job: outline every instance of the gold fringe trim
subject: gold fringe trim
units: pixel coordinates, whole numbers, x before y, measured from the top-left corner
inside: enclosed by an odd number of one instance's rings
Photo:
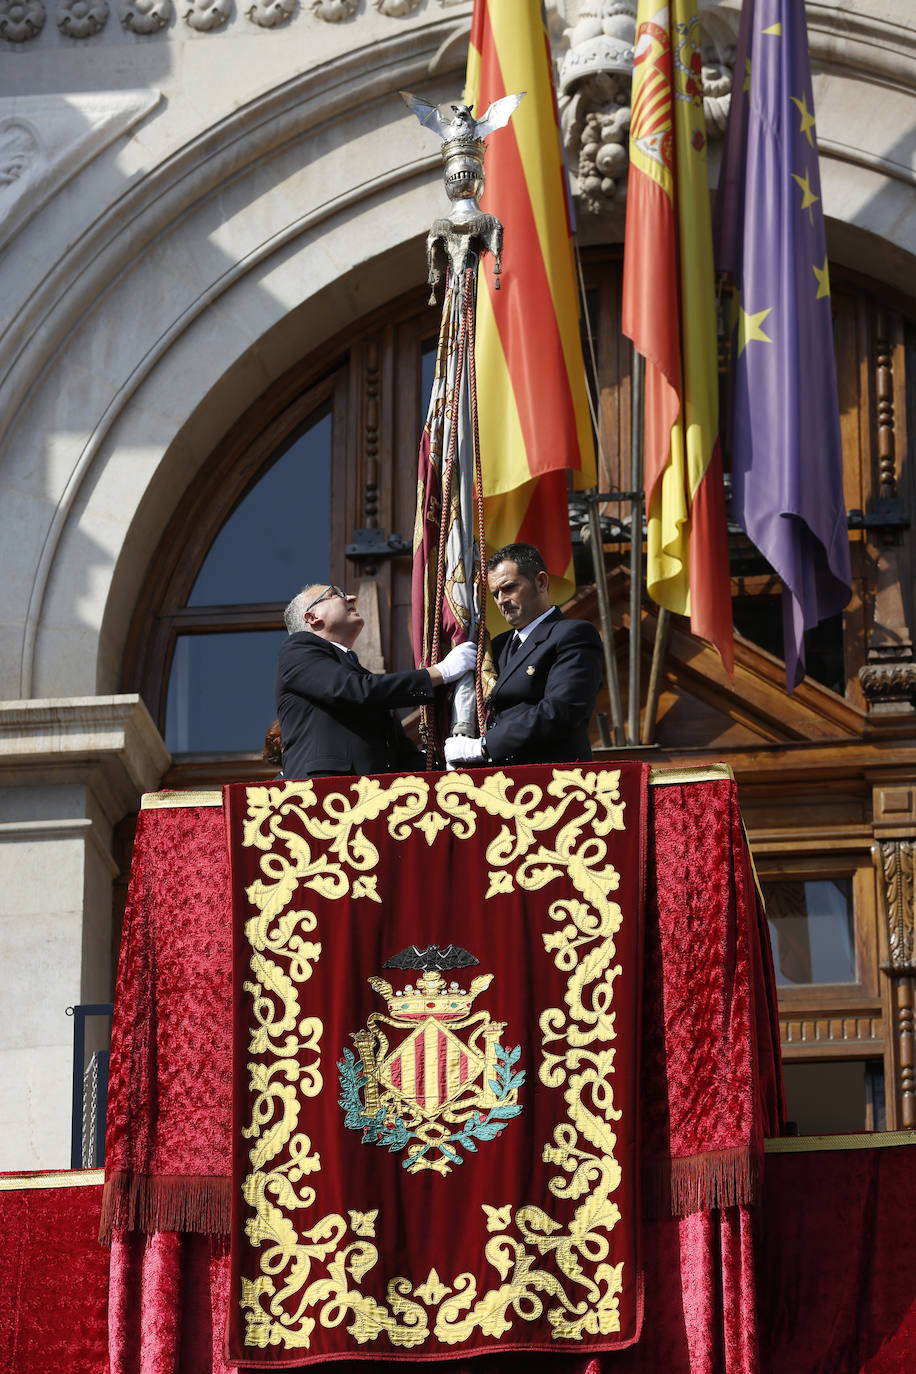
[[[151,1176],[118,1171],[107,1179],[103,1194],[99,1238],[102,1244],[109,1244],[113,1233],[123,1231],[137,1231],[148,1234],[158,1231],[191,1232],[210,1235],[228,1234],[230,1229],[231,1191],[230,1178],[223,1176]]]
[[[761,1162],[757,1153],[748,1147],[735,1147],[686,1157],[647,1161],[643,1168],[644,1212],[651,1218],[670,1216],[683,1217],[699,1211],[753,1204],[758,1200],[761,1169]]]
[[[916,1146],[916,1129],[888,1132],[853,1133],[838,1135],[819,1135],[766,1138],[764,1144],[765,1153],[770,1154],[842,1151]]]
[[[9,1175],[0,1176],[0,1191],[15,1191],[22,1190],[70,1188],[102,1185],[104,1181],[104,1169],[96,1169],[44,1172],[31,1174]]]
[[[194,807],[216,807],[222,805],[222,794],[220,790],[183,790],[153,792],[142,794],[140,806],[140,810],[187,808]]]
[[[703,766],[691,767],[649,767],[649,786],[679,785],[726,780],[734,780],[734,773],[731,765],[723,761]]]
[[[649,774],[649,785],[654,786],[695,783],[733,779],[734,775],[730,765],[722,762],[705,766],[679,768],[651,767]],[[145,793],[141,799],[141,810],[184,808],[191,807],[214,807],[222,805],[222,794],[220,790],[208,790],[165,791]],[[607,767],[613,767],[613,760],[606,760]]]

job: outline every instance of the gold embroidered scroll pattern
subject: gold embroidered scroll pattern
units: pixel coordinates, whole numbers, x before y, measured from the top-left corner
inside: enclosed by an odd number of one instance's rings
[[[254,1142],[249,1152],[250,1171],[243,1182],[243,1195],[250,1212],[245,1233],[261,1258],[258,1278],[242,1280],[241,1304],[246,1316],[245,1345],[308,1349],[316,1322],[309,1309],[319,1308],[322,1325],[332,1328],[352,1312],[351,1333],[366,1341],[386,1330],[393,1343],[406,1347],[424,1340],[429,1326],[422,1307],[409,1301],[402,1280],[389,1285],[389,1311],[351,1286],[378,1262],[378,1249],[369,1241],[376,1218],[353,1213],[349,1224],[335,1213],[321,1218],[309,1229],[299,1228],[290,1214],[315,1205],[316,1189],[301,1184],[307,1175],[320,1172],[320,1159],[307,1136],[296,1132],[301,1100],[319,1094],[323,1085],[320,1062],[322,1024],[318,1017],[302,1017],[297,988],[309,979],[321,953],[321,943],[305,938],[318,928],[314,911],[284,909],[298,891],[310,888],[326,899],[339,899],[351,891],[377,901],[372,870],[378,863],[378,851],[360,828],[387,808],[391,836],[404,839],[411,822],[424,808],[429,789],[422,779],[398,779],[386,789],[373,779],[359,779],[352,787],[356,800],[337,792],[324,798],[324,814],[316,814],[316,798],[312,784],[248,788],[242,845],[263,850],[262,875],[245,892],[258,914],[245,923],[252,979],[242,985],[252,998],[253,1022],[249,1042],[249,1087],[254,1095],[250,1123],[241,1133]],[[349,1230],[356,1239],[346,1245]]]
[[[446,823],[431,822],[423,780],[399,778],[383,791],[375,780],[359,779],[355,805],[341,794],[325,799],[326,816],[319,822],[309,811],[315,800],[310,784],[248,789],[252,799],[244,842],[267,850],[279,841],[288,846],[291,864],[275,852],[266,856],[261,868],[272,882],[252,885],[250,896],[262,911],[280,912],[300,881],[336,898],[347,890],[346,868],[372,868],[374,848],[358,826],[389,807],[388,834],[403,840],[415,826],[431,846],[444,828],[460,839],[475,834],[479,808],[506,822],[488,847],[489,891],[540,890],[565,871],[580,899],[556,901],[547,910],[560,929],[543,934],[545,949],[568,977],[565,1005],[543,1012],[541,1080],[549,1088],[564,1088],[567,1117],[544,1147],[542,1158],[560,1169],[548,1184],[554,1196],[579,1203],[566,1226],[535,1205],[484,1208],[490,1237],[483,1253],[503,1282],[480,1295],[473,1274],[463,1272],[449,1287],[432,1274],[420,1284],[401,1276],[388,1280],[385,1306],[358,1290],[362,1277],[378,1263],[379,1253],[358,1222],[349,1234],[344,1218],[328,1214],[302,1233],[264,1197],[269,1184],[245,1180],[267,1245],[261,1250],[259,1278],[246,1283],[243,1304],[249,1312],[247,1341],[307,1348],[316,1319],[329,1328],[352,1316],[348,1331],[360,1344],[385,1334],[392,1346],[407,1349],[423,1344],[430,1334],[426,1306],[436,1310],[434,1333],[446,1345],[465,1342],[476,1329],[496,1339],[513,1328],[510,1312],[525,1321],[537,1320],[549,1299],[548,1319],[555,1340],[581,1340],[585,1334],[619,1330],[618,1297],[623,1285],[622,1264],[608,1265],[609,1236],[620,1215],[610,1195],[619,1184],[612,1087],[614,1022],[615,937],[622,919],[619,905],[609,898],[620,878],[607,856],[607,834],[625,829],[616,771],[556,770],[546,790],[531,784],[518,788],[501,772],[477,781],[469,774],[455,772],[437,781],[436,800]],[[333,864],[321,855],[314,861],[302,834],[285,830],[278,805],[336,856]],[[283,926],[300,979],[310,976],[304,949],[293,945],[292,928]],[[560,1275],[539,1267],[538,1260],[552,1254]]]
[[[545,949],[568,978],[565,1000],[568,1010],[548,1009],[541,1014],[542,1050],[541,1081],[550,1088],[565,1087],[568,1121],[555,1127],[554,1142],[544,1146],[543,1160],[560,1168],[548,1185],[556,1197],[580,1202],[566,1230],[537,1206],[521,1207],[513,1218],[520,1239],[506,1234],[490,1239],[484,1253],[508,1284],[485,1297],[460,1318],[458,1301],[441,1310],[435,1333],[443,1340],[465,1340],[476,1321],[492,1334],[502,1334],[507,1307],[529,1320],[541,1315],[541,1292],[556,1299],[547,1314],[555,1339],[582,1339],[584,1334],[619,1331],[619,1297],[623,1284],[622,1264],[608,1265],[609,1236],[621,1216],[610,1196],[622,1180],[611,1123],[621,1115],[614,1105],[612,1081],[614,1050],[606,1044],[615,1037],[612,984],[620,972],[614,939],[623,919],[619,904],[609,899],[619,885],[619,873],[607,860],[607,834],[626,829],[617,771],[583,774],[581,770],[556,770],[547,791],[556,804],[540,810],[540,789],[529,785],[510,797],[505,775],[493,774],[478,787],[467,773],[442,780],[436,792],[443,809],[458,817],[463,830],[474,828],[474,802],[508,822],[487,849],[487,860],[504,880],[499,886],[490,877],[490,890],[507,890],[513,880],[524,890],[539,890],[564,870],[584,901],[554,901],[548,916],[563,928],[543,935]],[[535,1267],[535,1257],[550,1252],[568,1282],[566,1288],[549,1272]],[[536,843],[540,833],[555,831],[553,846]]]

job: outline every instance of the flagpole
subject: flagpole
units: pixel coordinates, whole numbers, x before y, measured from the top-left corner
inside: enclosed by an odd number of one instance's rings
[[[661,676],[670,636],[671,620],[671,612],[665,607],[659,607],[646,704],[643,737],[643,744],[654,745],[661,685]]]
[[[599,489],[597,485],[584,494],[587,506],[589,534],[600,622],[606,681],[607,680],[614,746],[623,747],[627,744],[620,690],[606,573],[598,507]],[[572,239],[580,295],[581,313],[588,345],[595,387],[598,388],[598,370],[587,300],[584,275],[577,237]],[[599,458],[598,472],[606,470],[596,403],[590,387],[586,384],[586,396]]]
[[[603,542],[598,509],[598,489],[586,493],[589,527],[589,543],[591,548],[600,622],[605,671],[608,689],[614,745],[621,747],[627,744],[614,643],[614,633],[607,587],[607,577],[604,562]]]
[[[645,366],[643,357],[634,346],[632,350],[631,401],[630,487],[631,491],[630,558],[630,617],[628,693],[628,742],[632,747],[640,744],[640,671],[642,580],[643,476],[644,414],[643,401]]]

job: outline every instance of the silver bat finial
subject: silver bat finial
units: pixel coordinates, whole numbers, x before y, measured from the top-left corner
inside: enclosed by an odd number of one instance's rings
[[[401,91],[401,96],[405,103],[415,114],[422,125],[429,128],[445,141],[468,139],[485,140],[489,133],[506,125],[526,93],[522,92],[505,96],[493,102],[481,119],[475,120],[470,107],[462,103],[438,106],[432,104],[406,91]]]
[[[401,97],[423,125],[439,136],[442,141],[445,188],[452,205],[448,218],[436,220],[427,238],[430,284],[433,289],[442,276],[441,255],[445,251],[454,274],[465,271],[473,256],[487,249],[494,255],[497,290],[499,285],[502,226],[497,218],[482,211],[479,202],[485,186],[484,166],[485,140],[489,134],[505,126],[525,95],[521,92],[505,96],[491,103],[481,119],[475,119],[470,107],[463,103],[435,105],[406,91],[400,91]]]

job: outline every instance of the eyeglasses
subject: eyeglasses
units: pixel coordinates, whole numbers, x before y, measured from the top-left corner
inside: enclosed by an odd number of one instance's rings
[[[316,605],[328,597],[339,597],[345,600],[348,598],[348,593],[344,590],[332,584],[328,586],[304,608],[303,613],[304,615]]]

